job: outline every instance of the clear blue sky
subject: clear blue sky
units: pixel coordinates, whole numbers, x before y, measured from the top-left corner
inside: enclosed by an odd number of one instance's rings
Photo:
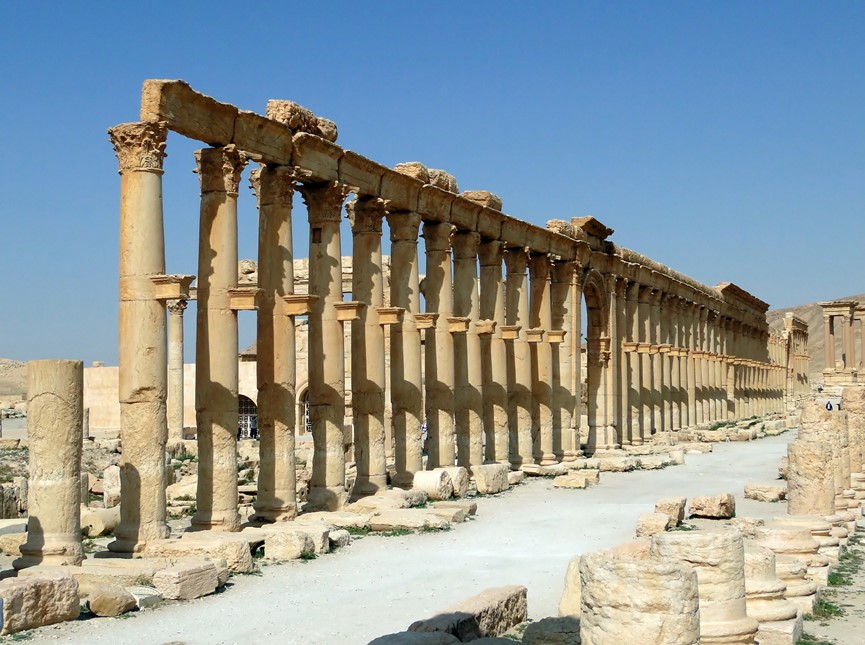
[[[0,4],[0,65],[4,82],[0,110],[6,166],[0,174],[0,263],[3,303],[0,319],[0,356],[18,359],[71,358],[116,362],[118,174],[106,127],[137,119],[141,82],[148,78],[180,78],[216,98],[262,114],[268,98],[289,98],[337,122],[342,145],[387,165],[414,159],[452,172],[463,189],[487,189],[502,195],[507,213],[541,225],[548,219],[592,214],[616,231],[611,239],[708,284],[731,280],[778,308],[865,291],[865,2],[498,2],[138,3],[10,3]],[[195,273],[198,197],[191,143],[173,134],[166,163],[165,212],[169,272]],[[248,195],[243,204],[240,257],[255,257],[255,215]]]

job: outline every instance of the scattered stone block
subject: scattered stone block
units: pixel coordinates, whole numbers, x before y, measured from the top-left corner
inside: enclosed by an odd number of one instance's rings
[[[389,634],[377,638],[371,641],[368,645],[458,645],[462,642],[454,636],[443,632],[407,632],[409,631]]]
[[[510,468],[505,464],[487,464],[474,467],[473,472],[478,493],[483,494],[495,494],[508,489]]]
[[[509,470],[508,473],[508,482],[509,486],[517,485],[523,482],[525,474],[522,470],[513,471]]]
[[[468,516],[474,516],[477,512],[477,502],[466,500],[445,500],[441,501],[433,502],[432,507],[437,508],[459,508],[464,510]]]
[[[167,500],[171,501],[181,499],[195,499],[197,488],[197,476],[187,476],[180,481],[166,487],[166,494]]]
[[[102,480],[103,490],[103,500],[105,508],[110,508],[120,504],[120,468],[116,465],[112,465],[105,469]]]
[[[696,496],[691,499],[689,509],[689,515],[692,517],[699,517],[713,519],[729,519],[735,516],[735,498],[730,492],[712,496]]]
[[[182,564],[158,571],[153,580],[153,585],[164,598],[189,600],[213,593],[218,588],[218,579],[216,569],[211,562],[196,564]]]
[[[135,598],[138,610],[141,610],[154,607],[163,601],[162,595],[154,587],[140,586],[132,586],[125,589]]]
[[[26,542],[27,536],[26,532],[21,533],[9,533],[0,535],[0,552],[9,556],[21,556],[20,547]]]
[[[111,584],[96,585],[90,590],[87,600],[87,605],[90,611],[97,616],[104,617],[114,617],[132,611],[137,605],[135,597],[123,587]]]
[[[292,528],[290,523],[281,523],[272,525],[267,528],[281,531],[283,530],[293,530],[300,531],[306,534],[312,542],[316,554],[324,554],[330,552],[330,527],[324,523],[319,524],[311,522],[306,522],[301,524],[292,523],[296,525]]]
[[[685,454],[684,450],[680,449],[670,450],[669,455],[670,461],[672,465],[684,465],[685,461]]]
[[[436,506],[424,510],[444,518],[450,523],[463,523],[468,515],[464,509],[455,507],[435,507]]]
[[[91,509],[86,507],[82,507],[80,520],[82,535],[92,537],[111,535],[120,523],[120,505],[110,508]]]
[[[357,529],[368,528],[372,514],[355,512],[341,511],[329,512],[323,511],[321,512],[305,513],[297,516],[295,520],[296,524],[316,523],[317,524],[326,524],[338,529]]]
[[[77,619],[80,612],[77,582],[69,575],[46,575],[41,577],[21,578],[11,578],[0,581],[0,601],[2,601],[2,629],[0,635],[5,635],[56,623]]]
[[[638,518],[636,528],[636,537],[648,537],[656,534],[665,532],[669,528],[671,528],[672,519],[665,513],[649,513],[641,514]]]
[[[681,524],[684,519],[685,512],[685,508],[687,500],[685,497],[667,497],[659,500],[655,505],[654,509],[655,513],[665,513],[670,519],[669,529]]]
[[[642,456],[637,460],[639,464],[639,468],[643,470],[657,470],[665,468],[672,463],[668,455],[651,455],[647,456]]]
[[[638,469],[638,463],[636,459],[632,457],[606,457],[599,459],[598,468],[601,472],[629,472]]]
[[[787,479],[789,463],[788,457],[784,455],[780,460],[778,472],[779,472],[779,478],[785,480]]]
[[[315,546],[311,538],[305,533],[301,531],[280,531],[269,534],[266,538],[264,544],[265,557],[269,560],[293,560],[311,556],[315,553]]]
[[[587,482],[585,478],[579,477],[573,477],[569,472],[569,474],[557,476],[553,481],[553,487],[557,488],[576,489],[585,489],[587,486]]]
[[[580,616],[581,612],[581,586],[580,571],[579,567],[580,563],[580,556],[578,555],[571,559],[565,574],[564,590],[558,608],[559,616]]]
[[[527,588],[522,586],[510,586],[489,589],[446,609],[432,618],[413,623],[407,630],[418,632],[443,632],[456,636],[460,641],[465,642],[484,637],[499,636],[515,625],[525,621],[527,617]]]
[[[328,537],[329,537],[330,551],[350,545],[351,541],[351,534],[346,529],[339,529],[335,530],[331,530]]]
[[[219,557],[225,560],[229,569],[233,573],[245,573],[255,570],[248,540],[239,534],[228,534],[216,532],[201,531],[184,534],[179,540],[170,539],[149,541],[145,549],[145,554],[154,557]]]
[[[400,510],[386,511],[372,518],[370,524],[372,531],[390,531],[400,529],[414,530],[419,529],[445,529],[451,524],[444,518],[421,509],[402,509]]]
[[[745,538],[751,539],[755,538],[757,529],[765,525],[765,520],[761,518],[744,517],[731,518],[730,525],[732,526],[741,532]]]
[[[547,617],[531,623],[525,629],[522,642],[526,645],[580,645],[580,619],[574,616],[562,616],[560,617]]]
[[[786,485],[780,484],[757,484],[751,483],[744,486],[744,498],[766,502],[778,502],[786,499],[786,494],[787,490]]]
[[[449,474],[453,487],[453,496],[459,498],[465,497],[468,492],[470,481],[469,471],[464,467],[456,466],[442,468]]]
[[[445,469],[436,469],[428,471],[419,471],[414,474],[413,487],[425,492],[430,500],[444,500],[448,499],[453,495],[454,487],[450,476]]]

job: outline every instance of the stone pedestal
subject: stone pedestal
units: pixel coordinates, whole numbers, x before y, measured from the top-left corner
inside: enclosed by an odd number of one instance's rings
[[[776,560],[776,574],[786,585],[785,597],[798,608],[801,614],[811,613],[818,598],[818,588],[816,584],[806,578],[807,572],[807,567],[794,557],[778,556]]]
[[[740,532],[733,530],[711,530],[713,531],[675,532],[655,535],[652,539],[651,554],[654,558],[677,560],[693,566],[697,573],[700,604],[700,642],[704,644],[717,643],[753,643],[758,626],[757,621],[746,613],[743,540]]]
[[[795,559],[807,567],[807,578],[821,585],[827,585],[829,558],[819,553],[819,544],[813,538],[808,529],[793,526],[773,525],[768,525],[756,529],[754,541],[757,545],[770,549],[778,556],[784,556]]]
[[[833,478],[831,471],[831,447],[822,441],[803,437],[788,444],[787,489],[788,513],[792,515],[831,515],[834,511],[834,500],[835,496]]]
[[[762,547],[750,546],[745,548],[745,572],[747,613],[761,623],[784,621],[795,619],[797,615],[797,607],[785,599],[786,584],[777,577],[775,566],[775,554],[770,550]]]
[[[583,645],[605,645],[609,643],[664,643],[686,645],[700,643],[700,599],[698,593],[697,574],[692,566],[672,560],[636,559],[603,552],[581,556],[579,566],[581,582],[580,638]]]
[[[42,360],[28,362],[27,406],[28,420],[29,459],[27,541],[20,546],[21,557],[14,561],[14,568],[19,569],[40,564],[61,565],[79,565],[84,558],[81,541],[80,506],[80,480],[82,445],[83,389],[83,364],[79,361],[59,361]]]

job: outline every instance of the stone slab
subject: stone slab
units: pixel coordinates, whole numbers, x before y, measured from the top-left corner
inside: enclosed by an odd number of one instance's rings
[[[2,628],[0,635],[5,635],[43,626],[77,619],[80,612],[77,582],[69,575],[61,575],[27,578],[11,578],[0,581],[0,601],[2,601]]]
[[[189,600],[204,596],[214,592],[218,586],[218,578],[216,569],[211,562],[195,564],[181,564],[161,570],[153,577],[153,585],[164,598]]]
[[[388,531],[400,529],[444,529],[449,526],[449,522],[444,518],[421,509],[403,509],[399,510],[387,511],[372,518],[371,527],[372,531]]]
[[[408,631],[425,632],[443,632],[456,636],[462,643],[480,638],[499,636],[515,625],[525,621],[527,617],[527,588],[522,586],[509,586],[488,589],[477,595],[451,606],[429,619],[418,621],[409,626]]]

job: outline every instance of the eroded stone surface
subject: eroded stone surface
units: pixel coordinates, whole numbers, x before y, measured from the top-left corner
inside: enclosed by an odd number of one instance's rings
[[[499,636],[515,625],[525,621],[527,617],[527,589],[520,585],[488,589],[474,596],[445,609],[432,618],[415,622],[409,627],[409,631],[420,632],[443,632],[454,635],[464,642],[484,637]]]

